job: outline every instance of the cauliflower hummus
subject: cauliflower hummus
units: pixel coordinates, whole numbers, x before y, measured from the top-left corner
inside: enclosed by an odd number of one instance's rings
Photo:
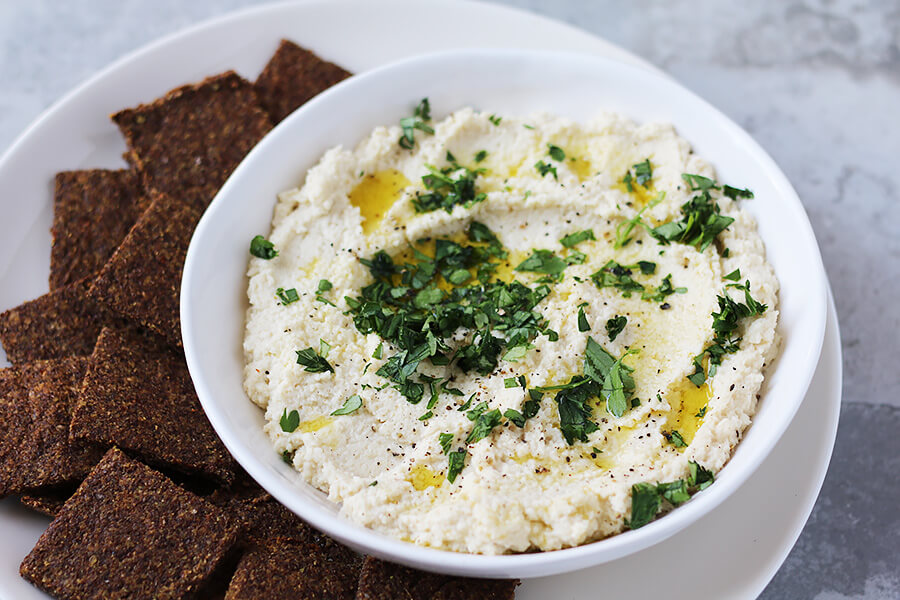
[[[309,172],[302,187],[279,194],[270,234],[253,239],[249,269],[249,301],[244,342],[246,393],[266,414],[266,431],[277,453],[356,522],[399,539],[434,548],[488,554],[558,549],[586,543],[643,525],[704,489],[729,459],[756,410],[765,367],[775,357],[778,285],[752,217],[742,208],[753,192],[718,181],[714,169],[666,124],[637,124],[611,113],[584,124],[544,113],[521,118],[462,109],[441,120],[432,120],[426,99],[398,126],[377,128],[354,149],[331,148]]]

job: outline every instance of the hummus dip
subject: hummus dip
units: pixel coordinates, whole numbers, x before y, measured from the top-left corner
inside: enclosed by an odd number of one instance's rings
[[[312,485],[326,493],[349,519],[394,537],[435,548],[485,554],[559,549],[599,539],[642,525],[707,486],[729,458],[755,412],[765,367],[776,354],[777,284],[752,218],[741,206],[753,193],[718,183],[713,169],[668,124],[637,124],[614,114],[603,114],[585,125],[547,114],[518,118],[463,109],[436,123],[425,100],[399,127],[378,127],[354,149],[332,148],[308,173],[302,187],[279,194],[270,233],[251,244],[244,382],[247,395],[266,412],[266,430],[277,452]]]

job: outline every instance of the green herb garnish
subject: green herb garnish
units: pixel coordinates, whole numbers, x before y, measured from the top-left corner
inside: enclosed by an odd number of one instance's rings
[[[583,241],[591,240],[595,242],[596,238],[592,229],[589,229],[569,234],[563,237],[560,242],[565,248],[571,248]]]
[[[627,317],[623,316],[616,316],[606,321],[605,328],[611,342],[615,340],[618,335],[623,331],[627,323]]]
[[[548,144],[548,155],[554,160],[558,162],[564,161],[566,156],[564,150],[558,146],[552,144]]]
[[[543,161],[537,161],[534,166],[539,173],[541,177],[545,176],[549,173],[553,175],[554,179],[558,180],[557,170],[556,167]]]
[[[400,124],[402,131],[402,135],[398,141],[401,148],[412,150],[415,145],[415,130],[419,130],[432,135],[434,132],[433,128],[426,123],[431,120],[430,109],[430,104],[428,98],[423,98],[414,110],[413,116],[404,118],[400,120]]]
[[[311,347],[301,350],[296,351],[298,364],[305,366],[305,371],[314,373],[327,371],[334,372],[333,367],[327,362],[326,357],[330,347],[324,340],[320,340],[320,347],[318,352]]]
[[[642,293],[642,299],[657,302],[663,302],[665,298],[673,294],[683,294],[687,292],[687,288],[683,287],[674,287],[671,281],[672,275],[670,274],[665,276],[660,285],[655,288],[651,291],[646,291]]]
[[[299,412],[296,410],[292,410],[289,414],[285,408],[279,422],[282,431],[290,433],[295,431],[299,427],[300,419]]]
[[[590,325],[587,320],[584,310],[583,306],[580,306],[578,310],[577,317],[578,330],[581,332],[585,332],[590,330]]]
[[[260,235],[256,235],[251,241],[250,248],[250,253],[254,256],[266,260],[272,259],[278,255],[278,251],[275,249],[273,244]]]
[[[283,305],[287,305],[299,300],[299,295],[296,289],[292,288],[286,289],[280,287],[276,289],[276,295],[279,300],[279,304]]]
[[[530,256],[520,263],[514,270],[522,272],[536,272],[551,275],[557,275],[563,272],[567,265],[566,261],[545,249],[535,249]]]
[[[669,432],[663,431],[662,433],[666,440],[670,443],[677,448],[687,447],[688,444],[685,441],[681,433],[676,430]]]
[[[467,208],[486,199],[486,194],[478,192],[476,188],[476,180],[479,174],[483,173],[483,169],[470,169],[457,163],[448,152],[448,159],[452,159],[447,167],[439,169],[431,165],[425,164],[429,172],[422,179],[426,192],[418,192],[411,200],[416,212],[428,212],[443,208],[449,214],[457,204]]]
[[[476,153],[474,157],[474,161],[475,163],[479,163],[483,161],[487,157],[488,153],[487,151],[482,149]]]
[[[354,394],[346,399],[342,407],[332,412],[331,415],[334,416],[348,415],[356,411],[362,407],[362,399],[358,394]]]
[[[626,525],[631,529],[636,529],[645,525],[654,519],[662,507],[662,502],[666,501],[673,506],[677,506],[689,500],[693,495],[711,485],[714,480],[713,473],[693,461],[689,461],[689,475],[687,479],[680,479],[670,482],[665,482],[654,485],[646,482],[634,484],[631,491],[632,503],[631,518],[626,520]]]

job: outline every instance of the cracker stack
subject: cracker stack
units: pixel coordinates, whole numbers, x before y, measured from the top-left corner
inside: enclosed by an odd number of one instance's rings
[[[54,597],[68,599],[156,598],[445,600],[513,598],[516,582],[473,580],[427,574],[362,556],[317,532],[262,491],[235,463],[205,418],[185,364],[180,338],[179,287],[187,246],[201,214],[241,159],[275,124],[318,93],[349,76],[349,72],[284,39],[254,84],[231,71],[173,90],[151,103],[112,115],[126,140],[129,169],[70,171],[56,175],[49,293],[0,314],[0,339],[12,366],[0,370],[0,496],[18,495],[23,505],[55,518],[20,567],[22,576]]]

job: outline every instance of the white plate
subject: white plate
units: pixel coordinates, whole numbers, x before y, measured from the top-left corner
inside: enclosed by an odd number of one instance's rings
[[[418,568],[472,577],[505,577],[546,576],[594,566],[651,546],[694,522],[739,488],[766,457],[799,408],[817,364],[825,329],[827,297],[825,273],[812,230],[798,197],[776,165],[747,134],[715,109],[667,77],[614,60],[577,53],[498,49],[474,49],[418,55],[353,77],[318,96],[283,121],[250,152],[221,189],[196,228],[185,262],[181,298],[181,321],[186,359],[200,400],[209,419],[231,454],[264,489],[314,526],[357,550]],[[778,359],[767,369],[763,400],[735,452],[707,491],[645,527],[582,546],[554,551],[490,556],[443,551],[402,542],[354,523],[337,513],[340,507],[307,483],[271,449],[271,441],[264,433],[264,414],[247,397],[242,386],[244,318],[247,310],[246,289],[247,240],[268,229],[276,194],[299,184],[325,151],[334,146],[355,147],[364,134],[385,123],[396,123],[409,113],[410,101],[428,96],[435,119],[465,105],[502,115],[526,115],[552,107],[552,112],[584,123],[602,108],[642,122],[672,123],[698,155],[710,159],[720,180],[754,189],[755,199],[742,205],[756,220],[769,262],[781,284],[778,305],[781,347]]]
[[[123,166],[120,156],[125,146],[106,114],[155,97],[173,87],[230,67],[253,79],[282,36],[291,38],[358,72],[414,53],[450,48],[491,45],[578,50],[616,58],[635,64],[645,63],[599,39],[565,25],[513,9],[468,2],[393,0],[371,3],[364,0],[336,0],[265,6],[229,15],[159,41],[115,63],[58,102],[27,130],[0,161],[0,211],[0,310],[45,292],[49,260],[49,229],[52,212],[52,178],[57,170]],[[648,553],[671,548],[665,558],[674,576],[650,580],[645,575],[643,553],[574,575],[525,582],[519,591],[518,598],[586,598],[599,589],[635,591],[632,582],[639,581],[642,593],[657,585],[671,596],[683,586],[671,585],[706,560],[700,582],[717,592],[706,597],[752,597],[765,586],[789,551],[806,520],[822,482],[834,439],[840,401],[840,350],[833,308],[819,370],[795,419],[768,459],[741,490],[706,518]],[[45,598],[17,576],[18,565],[48,522],[8,500],[0,503],[0,597],[11,599]],[[730,542],[708,557],[698,553],[691,540],[701,540],[717,533]],[[741,525],[745,514],[766,514],[766,518]]]

